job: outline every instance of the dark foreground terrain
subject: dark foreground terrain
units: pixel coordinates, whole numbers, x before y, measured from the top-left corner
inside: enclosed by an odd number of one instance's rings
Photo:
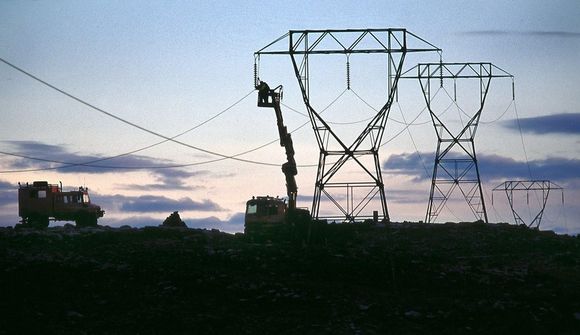
[[[318,241],[310,245],[277,241],[250,242],[243,236],[203,230],[158,228],[128,229],[62,227],[39,230],[0,228],[0,334],[22,333],[49,334],[407,334],[421,333],[461,334],[580,334],[580,239],[506,225],[454,224],[436,225],[394,224],[388,227],[366,226],[329,226]]]

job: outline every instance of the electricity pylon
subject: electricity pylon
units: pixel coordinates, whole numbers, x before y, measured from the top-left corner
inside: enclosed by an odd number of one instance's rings
[[[513,76],[505,71],[490,63],[422,63],[404,73],[404,78],[418,79],[426,102],[437,137],[437,144],[428,205],[425,222],[430,223],[434,222],[446,205],[453,192],[458,189],[461,193],[477,220],[481,220],[487,223],[488,219],[482,187],[474,140],[492,78],[512,78],[512,99],[513,97]],[[457,101],[456,92],[458,80],[479,80],[479,102],[476,110],[470,113],[460,110],[468,116],[468,120],[458,132],[454,132],[442,116],[446,111],[436,111],[433,102],[434,97],[433,86],[443,88],[445,82],[453,79],[454,95],[453,99]],[[417,69],[416,76],[411,73]]]
[[[407,53],[426,52],[440,52],[441,50],[418,36],[402,28],[384,29],[309,30],[292,30],[255,53],[256,60],[263,55],[290,55],[294,70],[319,148],[319,159],[312,206],[312,216],[317,219],[341,220],[348,222],[380,217],[384,221],[390,221],[379,155],[379,149],[404,63]],[[310,98],[310,70],[309,59],[314,56],[342,54],[347,56],[347,71],[350,71],[348,60],[350,56],[358,54],[379,54],[386,55],[388,84],[387,101],[351,144],[341,139],[325,119],[313,108]],[[320,215],[320,205],[323,197],[338,209],[338,214]],[[380,210],[371,214],[365,210],[369,203],[378,198]],[[347,166],[360,172],[356,178],[344,172]],[[282,43],[283,49],[276,49]]]
[[[564,201],[563,188],[556,184],[548,180],[526,180],[524,181],[506,181],[494,188],[492,192],[504,190],[506,194],[508,201],[514,217],[515,224],[524,224],[530,227],[535,226],[534,228],[539,229],[540,224],[543,216],[549,195],[551,190],[561,190],[562,194],[562,204]],[[515,208],[514,199],[514,191],[526,191],[526,201],[529,206],[529,192],[532,191],[537,195],[537,191],[541,191],[542,198],[540,204],[538,212],[528,225],[519,214]]]

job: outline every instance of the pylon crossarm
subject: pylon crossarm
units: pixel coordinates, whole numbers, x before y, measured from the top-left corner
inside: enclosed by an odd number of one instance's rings
[[[432,63],[419,63],[402,73],[401,79],[470,79],[493,78],[513,78],[514,76],[500,68],[489,62],[436,62]],[[411,74],[413,73],[418,73],[415,75]]]
[[[409,52],[442,52],[439,48],[403,28],[381,28],[377,29],[335,29],[313,30],[292,30],[259,50],[254,54],[263,55],[286,55],[290,54],[303,55],[344,54],[402,53]],[[313,41],[310,45],[305,45],[309,39]],[[287,43],[278,42],[288,39]]]

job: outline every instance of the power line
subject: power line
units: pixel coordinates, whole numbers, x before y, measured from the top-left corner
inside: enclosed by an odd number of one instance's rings
[[[244,162],[270,166],[279,166],[279,164],[242,159],[238,157],[263,148],[278,141],[278,138],[252,149],[230,156],[200,148],[176,140],[174,139],[194,130],[218,117],[238,104],[254,92],[253,90],[219,113],[195,126],[174,136],[170,137],[160,134],[121,118],[115,115],[97,107],[59,88],[0,58],[1,61],[20,72],[58,92],[76,101],[117,120],[159,137],[165,138],[164,140],[132,151],[108,157],[97,159],[82,163],[73,163],[35,157],[28,156],[22,154],[0,151],[1,154],[28,159],[61,164],[61,166],[44,168],[17,170],[10,170],[0,171],[0,173],[30,172],[37,171],[52,170],[77,166],[81,166],[106,169],[128,169],[132,170],[176,168],[181,167],[185,167],[212,163],[228,159],[232,159]],[[207,153],[222,157],[221,158],[200,162],[184,164],[175,164],[156,166],[135,167],[127,166],[113,166],[93,165],[95,163],[129,155],[157,146],[157,145],[170,141]],[[323,112],[332,106],[347,91],[345,90],[326,107],[321,111]],[[306,122],[291,132],[296,131],[310,122]],[[299,165],[299,167],[312,167],[316,165]]]
[[[409,123],[401,130],[389,139],[385,141],[380,145],[381,147],[389,143],[395,139],[408,129],[408,127],[416,123],[414,123],[421,115],[427,108],[427,106],[425,106],[413,120]],[[453,102],[451,102],[441,113],[439,116],[443,115],[445,113],[453,106]],[[439,91],[439,90],[434,94],[436,95]]]
[[[518,114],[517,109],[515,102],[514,103],[514,110],[516,117],[517,124],[520,135],[523,150],[530,179],[534,179],[533,178],[530,165],[524,140],[524,138]]]
[[[431,177],[428,170],[426,165],[413,137],[408,125],[405,128],[408,132],[410,138],[417,154],[420,160],[425,172],[427,178]],[[446,204],[444,204],[445,208],[447,209],[449,213],[459,221],[460,220],[459,218],[450,207]],[[396,103],[400,112],[404,122],[406,123],[405,116],[404,118],[404,113],[399,103],[398,102]],[[453,105],[451,104],[442,112],[444,113]]]
[[[404,121],[396,120],[398,119],[392,118],[389,114],[388,119],[396,123],[397,123],[408,126],[412,126],[423,125],[429,123],[430,121],[423,122],[419,123],[414,123],[409,124]],[[378,110],[365,100],[358,94],[353,90],[351,89],[354,95],[366,105],[370,108],[376,112],[378,112]],[[422,113],[425,109],[425,108],[421,111]]]
[[[46,162],[62,164],[61,166],[44,168],[17,170],[10,170],[0,171],[0,174],[5,173],[34,172],[38,171],[53,170],[78,166],[106,169],[148,170],[171,168],[177,168],[194,166],[217,162],[227,159],[225,158],[220,158],[201,162],[156,166],[144,166],[139,167],[131,166],[113,166],[93,165],[93,163],[128,155],[128,153],[106,158],[93,160],[88,162],[80,163],[72,163],[55,160],[33,157],[21,154],[2,151],[0,151],[1,154],[22,158]],[[233,155],[233,157],[241,156],[261,149],[279,141],[279,139],[277,138],[266,143],[254,148]],[[202,125],[221,114],[246,98],[250,94],[248,94],[226,109],[215,116],[190,129],[173,137],[177,137]],[[323,113],[339,100],[339,99],[345,92],[345,90],[325,107],[325,108],[321,110],[321,114]],[[307,121],[291,131],[290,133],[294,133],[310,123],[310,121]],[[315,167],[318,165],[312,164],[305,165],[297,165],[297,167]],[[153,146],[157,144],[152,145],[132,152],[140,151]],[[167,140],[157,143],[158,144],[167,142]]]
[[[428,178],[430,177],[429,172],[421,154],[418,148],[410,130],[409,127],[405,127],[406,131],[407,130],[412,143],[424,169],[426,174],[426,177]],[[404,122],[406,123],[406,122],[403,111],[399,103],[397,102],[396,104],[400,112]]]
[[[159,133],[122,118],[93,105],[45,81],[22,69],[1,58],[0,61],[31,78],[56,91],[88,107],[92,109],[128,125],[155,136],[162,138],[167,141],[171,141],[175,143],[201,152],[220,157],[224,159],[231,159],[247,163],[270,166],[278,166],[278,164],[249,160],[227,155],[210,150],[191,145]]]
[[[502,114],[497,118],[493,120],[489,121],[480,121],[481,124],[491,124],[500,121],[506,114],[512,105],[513,104],[515,104],[515,100],[512,99],[510,103],[506,108]]]
[[[0,171],[0,173],[34,172],[39,171],[53,170],[78,166],[107,169],[129,169],[133,170],[146,169],[159,169],[185,167],[206,164],[220,161],[227,158],[221,158],[207,161],[192,163],[155,166],[138,167],[124,166],[111,166],[95,165],[95,163],[130,155],[154,147],[192,131],[204,125],[231,109],[245,99],[254,92],[254,89],[243,97],[239,99],[231,105],[210,118],[168,139],[128,152],[108,157],[101,158],[81,163],[73,163],[55,160],[33,157],[21,154],[2,151],[0,151],[0,154],[23,158],[33,160],[62,164],[62,165],[55,167],[29,169],[11,170]],[[276,141],[275,140],[253,149],[248,150],[232,156],[240,156],[259,149]]]

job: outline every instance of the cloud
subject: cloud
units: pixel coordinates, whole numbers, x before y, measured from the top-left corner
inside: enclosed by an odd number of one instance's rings
[[[109,173],[113,170],[117,173],[130,172],[137,170],[144,170],[152,174],[157,183],[142,185],[126,185],[126,189],[147,190],[175,190],[192,189],[184,182],[190,177],[209,174],[209,171],[188,171],[178,168],[170,161],[157,159],[145,156],[129,155],[112,158],[94,155],[84,155],[70,152],[67,147],[31,141],[4,141],[18,153],[13,155],[14,159],[3,161],[3,170],[52,169],[60,173],[90,173],[94,174]]]
[[[391,155],[383,164],[384,173],[411,176],[415,182],[430,179],[433,169],[433,153],[422,153],[420,157],[416,152]],[[482,180],[526,179],[530,179],[528,168],[526,162],[516,160],[512,158],[497,155],[481,154],[478,157],[478,164],[480,171]],[[531,171],[534,179],[546,179],[563,182],[580,178],[580,159],[572,159],[557,157],[550,157],[545,159],[529,161],[529,168]],[[426,173],[420,158],[422,157],[430,174]]]
[[[0,181],[0,207],[8,206],[9,205],[13,205],[17,203],[18,196],[17,195],[17,186],[11,183],[4,181]]]
[[[469,35],[485,35],[489,36],[508,35],[522,35],[543,37],[547,37],[551,38],[555,37],[568,38],[580,38],[580,32],[564,31],[552,31],[548,30],[544,31],[540,30],[516,31],[506,30],[479,30],[477,31],[470,31],[462,32],[462,34]]]
[[[428,195],[425,190],[413,189],[394,189],[386,188],[386,195],[388,202],[398,203],[405,204],[419,204],[423,205],[425,202]]]
[[[221,231],[232,233],[239,232],[243,232],[245,215],[244,213],[236,213],[231,216],[226,219],[227,220],[222,220],[216,217],[212,217],[195,219],[187,218],[182,220],[186,223],[189,228],[194,228],[217,229]]]
[[[561,114],[557,114],[542,116],[525,118],[519,119],[519,127],[517,122],[515,120],[509,121],[503,121],[502,125],[507,128],[518,130],[520,127],[523,132],[538,134],[580,134],[580,113],[565,113]]]
[[[430,175],[432,173],[433,165],[432,160],[435,154],[431,153],[403,153],[401,154],[394,154],[389,156],[383,164],[383,168],[384,172],[391,174],[412,176],[414,182],[420,181],[427,178],[431,178]],[[426,162],[426,167],[422,166]],[[428,173],[425,170],[427,167]]]
[[[188,197],[185,197],[177,200],[168,198],[163,196],[146,195],[140,196],[131,196],[115,195],[111,196],[103,195],[92,195],[92,201],[107,210],[119,212],[156,213],[160,213],[178,211],[223,211],[224,209],[216,203],[207,199],[200,201],[195,201]]]
[[[198,171],[192,172],[176,169],[162,169],[153,171],[154,176],[153,177],[158,183],[140,184],[118,185],[119,188],[129,190],[143,191],[162,190],[188,190],[188,191],[205,189],[207,187],[201,185],[193,186],[185,184],[184,181],[191,177],[197,177],[210,174],[210,171]]]
[[[145,156],[135,155],[126,155],[115,157],[106,157],[94,155],[84,155],[71,152],[64,146],[48,144],[32,141],[4,141],[18,153],[12,155],[17,158],[9,163],[7,167],[24,169],[31,168],[52,168],[62,173],[99,173],[108,172],[111,170],[121,171],[126,170],[171,168],[174,164],[166,160],[161,160]],[[11,153],[3,152],[8,155]]]

